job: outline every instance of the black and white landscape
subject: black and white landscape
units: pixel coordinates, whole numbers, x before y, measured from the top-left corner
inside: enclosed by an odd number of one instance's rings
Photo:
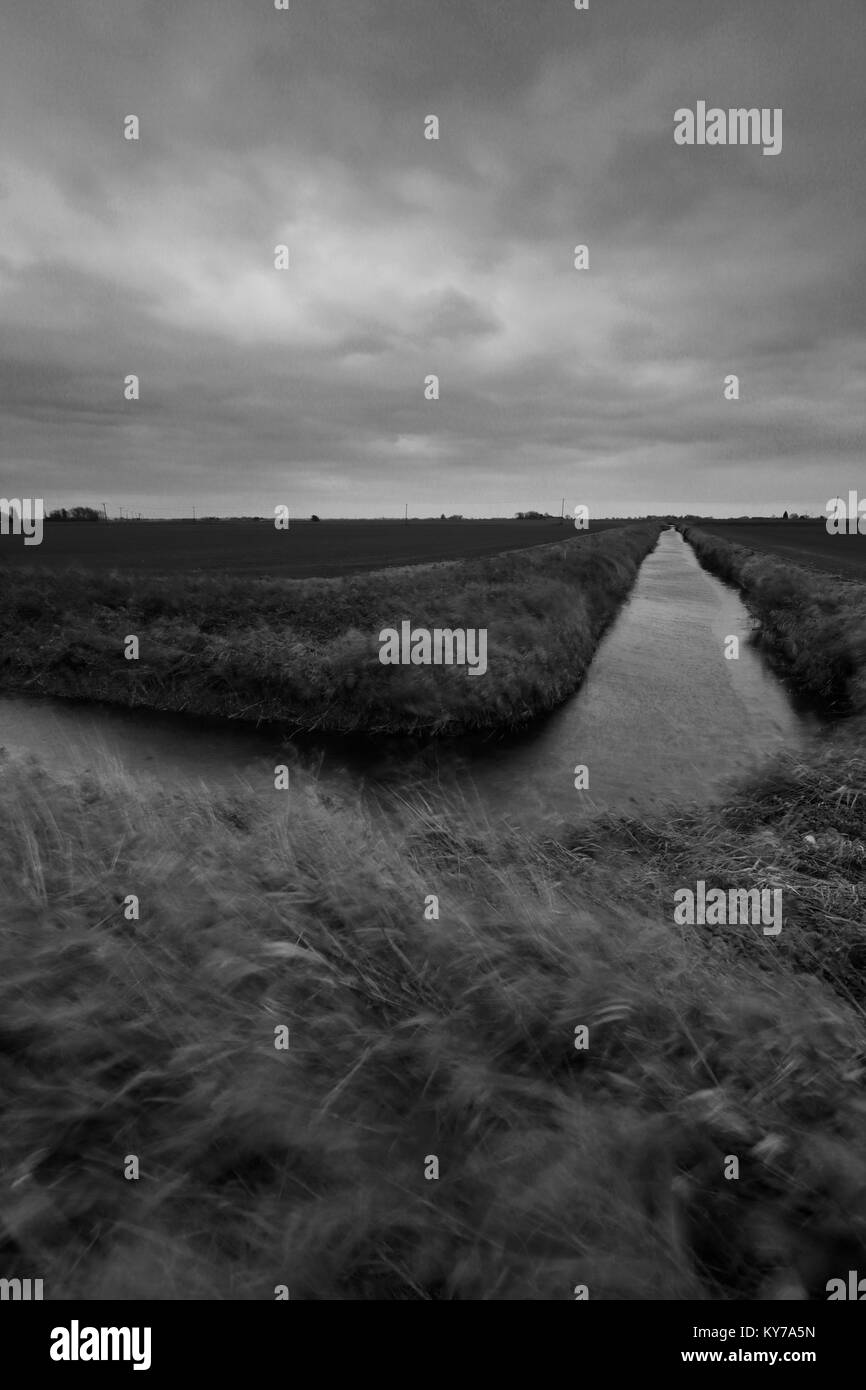
[[[866,479],[864,475],[866,10],[860,0],[284,0],[5,0],[0,63],[0,1298],[80,1302],[78,1323],[56,1329],[52,1360],[125,1359],[144,1369],[151,1350],[78,1325],[100,1301],[555,1301],[701,1304],[672,1340],[674,1358],[710,1338],[719,1303],[730,1326],[755,1323],[765,1303],[866,1299],[866,768]],[[807,1359],[781,1332],[737,1347],[730,1359]],[[772,1315],[779,1325],[814,1328],[813,1308]]]

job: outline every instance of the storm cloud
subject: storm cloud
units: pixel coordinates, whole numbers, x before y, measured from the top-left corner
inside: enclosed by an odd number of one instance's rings
[[[866,323],[862,131],[866,122],[866,11],[861,0],[729,0],[593,0],[587,13],[562,0],[294,0],[286,13],[261,0],[5,0],[0,68],[0,494],[44,496],[47,506],[104,501],[162,515],[188,511],[263,515],[282,502],[301,515],[449,514],[488,515],[586,502],[595,513],[823,511],[826,499],[862,482]],[[770,160],[754,147],[680,147],[673,142],[674,112],[702,100],[720,107],[783,108],[784,149]],[[123,400],[125,374],[140,375],[141,400]],[[740,376],[740,401],[723,399],[727,374]],[[140,141],[122,138],[127,114],[140,118]],[[289,246],[290,270],[274,270],[274,246]],[[424,399],[427,375],[439,375],[441,399]],[[574,269],[576,244],[589,246],[589,270]],[[440,119],[439,141],[423,138],[428,114]]]

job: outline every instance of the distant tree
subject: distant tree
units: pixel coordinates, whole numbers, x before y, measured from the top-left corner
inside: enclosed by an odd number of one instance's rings
[[[312,522],[319,522],[320,519],[318,515],[314,514],[312,514],[311,519]]]
[[[783,513],[783,519],[787,519],[789,518],[789,514],[787,510],[786,509]]]
[[[446,519],[446,516],[443,512],[440,516],[441,521]]]
[[[46,519],[57,521],[99,521],[103,519],[102,512],[95,508],[84,506],[79,506],[71,508],[60,508],[49,513]]]

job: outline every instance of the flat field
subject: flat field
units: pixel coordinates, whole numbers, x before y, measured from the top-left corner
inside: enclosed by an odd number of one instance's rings
[[[866,535],[833,535],[827,532],[825,520],[794,521],[772,520],[729,522],[700,521],[696,523],[701,530],[756,551],[770,554],[829,573],[853,579],[866,579]]]
[[[564,522],[527,520],[410,521],[372,520],[325,521],[291,520],[289,530],[277,530],[272,521],[243,520],[82,523],[46,523],[40,546],[25,546],[22,536],[0,536],[0,565],[35,565],[57,569],[72,566],[97,570],[132,569],[158,572],[203,571],[291,578],[330,577],[396,566],[481,557],[577,536],[572,519]],[[589,533],[625,524],[621,520],[591,522]]]

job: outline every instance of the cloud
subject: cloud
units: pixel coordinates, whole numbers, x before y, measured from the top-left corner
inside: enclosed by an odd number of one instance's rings
[[[399,488],[414,510],[484,512],[588,499],[597,511],[629,513],[720,498],[721,510],[784,505],[817,511],[846,479],[855,486],[862,439],[866,315],[859,140],[866,111],[856,47],[866,24],[861,7],[841,1],[831,26],[814,7],[792,12],[781,0],[711,6],[689,0],[609,1],[584,15],[556,5],[408,0],[321,0],[286,12],[183,0],[81,0],[76,4],[9,1],[0,68],[0,172],[0,491],[44,495],[52,505],[109,498],[165,510],[199,497],[208,510],[269,511],[287,492],[296,509],[381,513]],[[783,106],[784,153],[770,161],[754,149],[689,149],[673,145],[673,111],[702,97],[722,105]],[[132,111],[142,120],[139,145],[122,140],[123,118]],[[741,401],[725,402],[721,384],[728,371],[741,376]],[[124,402],[123,377],[140,374],[142,401]],[[441,401],[424,401],[424,377],[440,375]],[[590,245],[590,270],[573,269],[576,243]],[[441,140],[424,141],[424,117],[440,116]],[[290,246],[290,270],[274,270],[274,247]]]

